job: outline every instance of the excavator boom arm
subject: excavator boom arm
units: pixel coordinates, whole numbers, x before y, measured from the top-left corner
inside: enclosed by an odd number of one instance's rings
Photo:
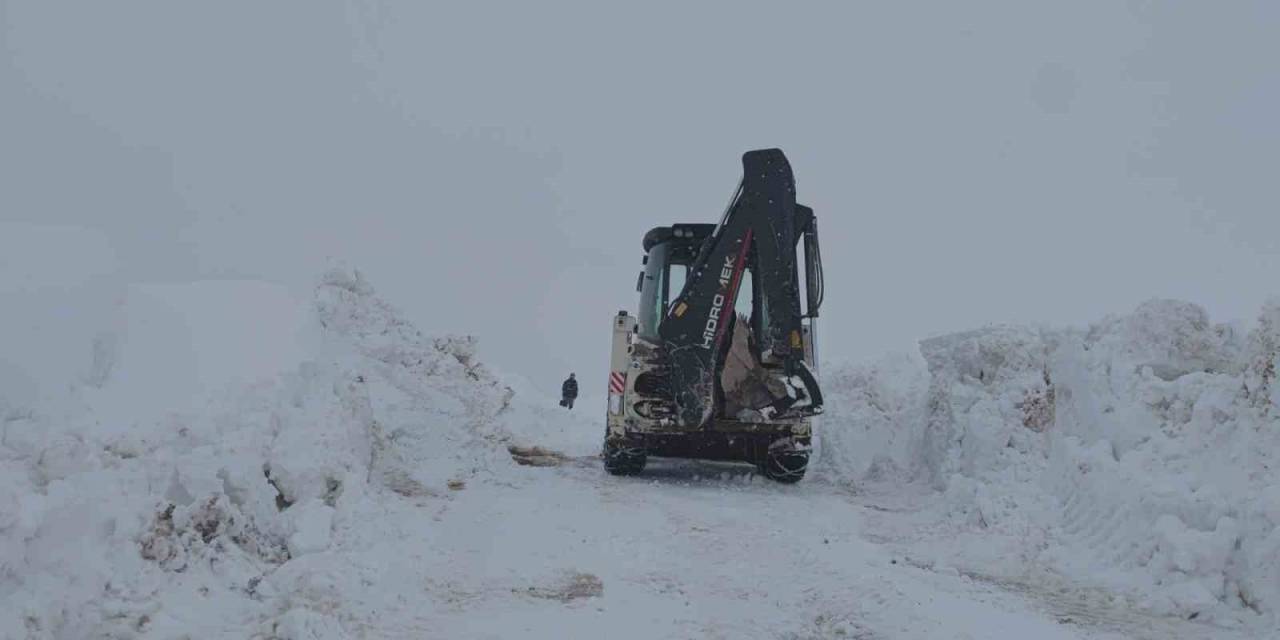
[[[660,336],[669,355],[678,419],[687,426],[705,424],[714,409],[715,379],[720,370],[723,348],[743,279],[743,272],[750,268],[763,303],[758,308],[764,316],[759,324],[767,329],[756,337],[761,355],[780,369],[781,377],[794,392],[785,407],[803,399],[804,416],[820,411],[821,397],[815,381],[803,361],[803,336],[796,264],[797,236],[812,224],[812,211],[796,204],[795,185],[791,167],[780,149],[749,151],[743,157],[744,179],[719,224],[700,249],[684,288],[672,302],[660,328]]]
[[[786,334],[800,331],[799,301],[794,288],[796,229],[795,187],[790,165],[779,149],[746,152],[743,157],[744,177],[736,195],[716,229],[705,243],[690,270],[690,277],[681,293],[672,302],[668,316],[662,321],[661,336],[672,344],[692,344],[705,351],[714,351],[721,345],[738,295],[742,274],[751,258],[753,275],[759,281],[768,315],[769,335],[760,336],[762,351],[773,350],[779,357],[786,353],[789,343]]]

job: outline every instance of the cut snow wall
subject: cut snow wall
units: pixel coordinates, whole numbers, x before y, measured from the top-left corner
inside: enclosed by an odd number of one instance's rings
[[[1275,379],[1280,351],[1280,302],[1268,303],[1253,330],[1211,322],[1202,308],[1183,302],[1153,299],[1129,314],[1109,317],[1082,331],[997,326],[924,340],[920,346],[923,364],[904,359],[899,364],[837,369],[823,380],[830,408],[819,433],[823,447],[820,470],[840,480],[874,480],[880,458],[944,491],[954,524],[991,539],[986,545],[1014,545],[1033,563],[1081,581],[1129,592],[1150,610],[1187,615],[1275,615],[1280,609],[1280,391]]]
[[[448,492],[452,480],[482,480],[492,464],[513,464],[500,445],[508,438],[500,418],[513,396],[475,358],[472,338],[424,336],[381,299],[357,273],[332,271],[317,286],[313,309],[298,305],[279,289],[256,282],[133,288],[123,332],[103,356],[113,359],[78,395],[79,409],[58,422],[24,411],[5,410],[0,430],[0,637],[131,637],[143,631],[156,636],[240,637],[259,627],[268,635],[304,618],[334,632],[323,637],[350,637],[346,622],[310,607],[315,554],[342,549],[364,551],[382,535],[381,518]]]

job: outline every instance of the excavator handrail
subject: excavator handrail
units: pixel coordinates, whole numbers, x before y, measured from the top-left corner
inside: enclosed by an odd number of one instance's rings
[[[825,296],[824,276],[817,226],[816,217],[811,219],[804,233],[805,244],[807,301],[806,318],[817,318]]]

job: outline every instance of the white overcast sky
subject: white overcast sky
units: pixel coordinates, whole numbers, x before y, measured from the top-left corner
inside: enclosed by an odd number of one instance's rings
[[[909,348],[923,336],[995,322],[1083,323],[1158,296],[1192,300],[1222,319],[1250,318],[1266,296],[1280,292],[1280,179],[1280,4],[1272,2],[603,3],[270,2],[61,2],[0,0],[0,221],[89,227],[103,233],[115,251],[114,276],[124,281],[173,282],[229,277],[277,280],[305,293],[330,256],[358,267],[425,330],[478,333],[485,360],[530,376],[548,390],[575,369],[589,394],[605,380],[610,316],[633,306],[641,236],[651,225],[715,220],[739,177],[741,152],[766,145],[784,148],[795,167],[800,197],[820,215],[828,288],[823,345],[826,358],[859,358]]]

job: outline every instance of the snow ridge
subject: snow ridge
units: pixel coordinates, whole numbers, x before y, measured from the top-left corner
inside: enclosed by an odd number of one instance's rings
[[[109,402],[110,379],[82,389],[80,411],[59,419],[6,409],[0,431],[0,637],[59,638],[79,637],[338,638],[358,636],[374,612],[341,602],[365,578],[397,559],[359,555],[400,526],[421,526],[420,507],[471,481],[482,481],[497,461],[510,465],[499,445],[508,438],[501,417],[511,403],[513,392],[475,360],[475,341],[467,337],[426,338],[381,299],[357,272],[333,270],[321,278],[310,312],[321,338],[307,358],[282,375],[209,395],[194,410],[163,413],[161,418],[118,427],[103,424],[94,403]],[[123,341],[119,361],[130,362],[139,342]],[[246,302],[260,303],[262,287],[246,287]],[[185,399],[155,398],[156,403],[187,407]],[[192,297],[177,290],[168,302]],[[218,349],[216,341],[198,348]]]
[[[1280,606],[1280,398],[1274,379],[1280,345],[1280,302],[1267,304],[1254,328],[1212,323],[1203,309],[1180,301],[1152,300],[1126,315],[1109,317],[1082,331],[1000,326],[928,339],[919,345],[923,361],[904,358],[838,371],[826,382],[832,406],[819,435],[824,439],[823,471],[835,480],[873,486],[890,467],[937,490],[936,520],[922,527],[936,560],[999,579],[1026,579],[1038,572],[1125,594],[1139,608],[1228,624],[1274,621]]]

